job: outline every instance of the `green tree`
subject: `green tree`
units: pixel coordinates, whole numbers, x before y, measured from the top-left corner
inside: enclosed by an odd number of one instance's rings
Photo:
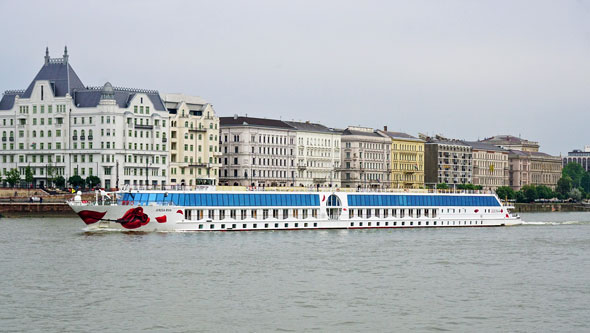
[[[590,172],[585,172],[581,180],[581,186],[587,194],[588,193],[590,192]]]
[[[581,186],[581,182],[583,175],[586,173],[581,164],[575,162],[571,162],[566,165],[562,170],[562,177],[569,176],[572,180],[572,186],[577,188]]]
[[[445,183],[439,183],[441,184],[437,184],[436,188],[439,189],[449,189],[449,186]]]
[[[83,186],[85,182],[83,178],[82,177],[78,175],[74,175],[69,178],[68,181],[69,184],[74,187],[81,187]]]
[[[556,196],[554,194],[552,190],[552,189],[544,185],[539,185],[536,187],[537,193],[537,195],[539,199],[550,199]]]
[[[6,181],[11,185],[9,186],[13,187],[18,183],[21,181],[21,176],[18,170],[14,168],[12,169],[6,173]]]
[[[496,193],[500,199],[505,200],[505,199],[509,199],[511,200],[516,198],[516,196],[515,192],[511,187],[507,186],[500,186],[496,191]]]
[[[524,203],[528,201],[527,200],[523,192],[524,191],[517,191],[515,195],[516,201],[520,203]]]
[[[29,188],[32,183],[34,179],[32,168],[29,166],[28,165],[25,169],[25,180],[29,186]]]
[[[53,180],[52,180],[56,187],[63,188],[65,185],[65,178],[62,176],[56,176],[58,177],[54,177]]]
[[[524,195],[526,201],[529,202],[534,202],[538,197],[538,195],[537,190],[535,185],[526,185],[521,188],[521,191]]]
[[[556,191],[564,197],[568,196],[569,192],[572,188],[572,178],[568,176],[563,176],[558,180],[557,184]]]
[[[93,188],[101,183],[100,178],[96,176],[88,176],[85,181],[89,188]]]
[[[578,202],[581,201],[582,197],[583,197],[581,191],[577,188],[572,188],[568,194],[569,197]]]

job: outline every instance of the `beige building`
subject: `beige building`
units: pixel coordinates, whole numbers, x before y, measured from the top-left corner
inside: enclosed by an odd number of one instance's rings
[[[463,142],[472,147],[473,169],[473,184],[482,186],[485,189],[490,189],[494,190],[501,186],[509,186],[509,151],[501,148],[494,145],[481,142]]]
[[[341,139],[343,148],[341,165],[342,167],[341,177],[342,187],[355,188],[391,188],[391,139],[370,128],[351,126],[342,131],[342,137]]]
[[[561,177],[562,166],[560,157],[553,156],[539,152],[527,152],[515,150],[511,150],[509,157],[510,167],[509,171],[510,177],[510,186],[516,191],[520,190],[523,186],[531,184],[538,185],[544,185],[554,189],[558,181]]]
[[[170,161],[169,184],[174,185],[217,185],[218,181],[220,164],[219,134],[219,120],[211,104],[199,97],[189,96],[178,94],[167,94],[162,97],[169,113],[170,133]]]
[[[387,127],[384,127],[384,131],[378,131],[391,139],[391,183],[393,188],[424,188],[424,145],[425,141],[417,138],[405,133],[387,131]]]

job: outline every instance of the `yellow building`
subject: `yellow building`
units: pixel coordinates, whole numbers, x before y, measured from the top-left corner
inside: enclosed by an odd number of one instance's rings
[[[424,141],[405,133],[397,132],[388,132],[386,126],[383,131],[378,131],[383,135],[388,137],[392,140],[391,151],[391,188],[424,188]]]
[[[198,97],[187,96],[178,94],[169,94],[162,97],[169,112],[170,126],[170,161],[169,184],[190,186],[199,185],[217,185],[218,181],[220,163],[219,159],[221,154],[219,147],[219,119],[215,114],[212,105]]]

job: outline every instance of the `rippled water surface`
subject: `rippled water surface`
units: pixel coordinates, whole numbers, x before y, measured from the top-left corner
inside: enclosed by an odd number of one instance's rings
[[[83,233],[83,224],[76,218],[38,218],[0,219],[0,331],[151,331],[162,332],[208,331],[486,331],[536,332],[541,331],[590,332],[590,213],[521,214],[527,224],[517,227],[391,230],[281,231],[183,233]]]

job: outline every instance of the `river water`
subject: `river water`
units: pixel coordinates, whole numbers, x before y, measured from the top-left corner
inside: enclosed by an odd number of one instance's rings
[[[180,233],[83,233],[83,223],[76,218],[34,218],[0,219],[0,331],[58,332],[65,331],[142,331],[167,332],[210,331],[223,332],[300,331],[345,332],[372,331],[391,332],[395,331],[532,332],[546,331],[573,332],[590,332],[590,213],[538,213],[521,215],[527,224],[515,227],[387,230],[283,231]]]

